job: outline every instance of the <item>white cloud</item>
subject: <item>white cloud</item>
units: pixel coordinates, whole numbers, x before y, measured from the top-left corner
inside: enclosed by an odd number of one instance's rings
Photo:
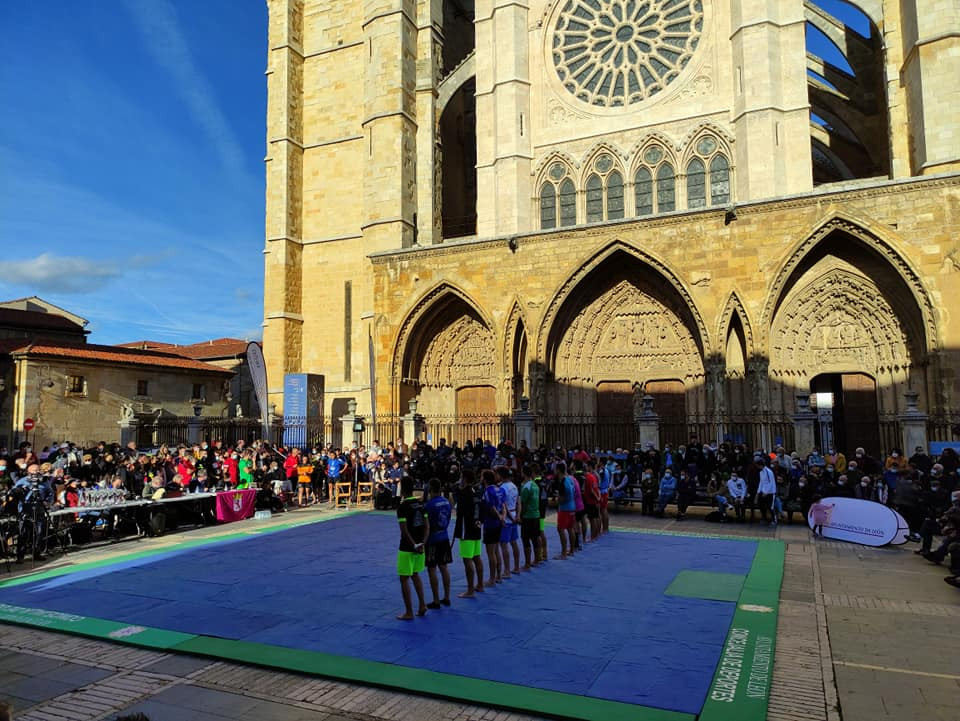
[[[247,174],[244,162],[244,154],[224,114],[216,102],[213,88],[194,59],[173,6],[165,0],[128,0],[126,4],[145,41],[145,47],[158,64],[170,72],[189,110],[215,147],[226,172],[235,177],[241,177]]]
[[[0,260],[0,275],[6,283],[28,287],[38,292],[53,292],[65,294],[84,293],[99,290],[105,283],[119,275],[117,268],[112,262],[78,257],[59,256],[51,253],[43,253],[32,259],[10,261]]]

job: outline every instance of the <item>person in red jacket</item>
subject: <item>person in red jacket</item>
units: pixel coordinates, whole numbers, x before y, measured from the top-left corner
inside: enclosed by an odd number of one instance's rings
[[[229,451],[225,456],[223,460],[224,476],[224,480],[231,488],[235,488],[238,484],[239,454],[235,451]]]
[[[297,468],[300,463],[300,449],[294,447],[286,457],[283,465],[285,478],[289,481],[291,488],[297,488]]]

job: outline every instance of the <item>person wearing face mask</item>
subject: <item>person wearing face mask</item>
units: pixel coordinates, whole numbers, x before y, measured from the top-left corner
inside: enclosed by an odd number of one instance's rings
[[[889,505],[889,489],[885,480],[881,477],[876,477],[874,485],[874,492],[872,500],[883,505]]]
[[[747,485],[745,481],[739,477],[735,469],[731,474],[727,482],[728,498],[734,508],[737,522],[740,523],[745,523],[745,503],[747,496]]]
[[[830,495],[838,497],[853,497],[853,490],[850,485],[849,478],[845,474],[838,477]]]
[[[797,498],[799,505],[799,511],[802,521],[806,519],[811,505],[813,501],[814,489],[812,485],[809,481],[806,476],[801,476],[797,481]],[[788,523],[790,520],[790,513],[788,509]]]
[[[919,493],[919,513],[923,518],[919,530],[921,541],[921,548],[914,552],[920,554],[928,553],[931,548],[933,535],[940,532],[939,518],[951,507],[951,498],[949,492],[943,485],[938,477],[931,477],[930,486]]]
[[[847,460],[845,456],[842,452],[837,451],[834,447],[830,447],[826,456],[825,459],[828,465],[832,465],[838,474],[846,473],[847,469]]]
[[[862,472],[870,475],[881,472],[883,466],[875,459],[866,453],[864,447],[858,447],[855,451],[855,456],[859,467]]]
[[[659,485],[651,467],[644,468],[640,481],[641,503],[642,515],[653,515],[655,510],[655,506],[659,491]]]
[[[854,489],[854,497],[861,500],[872,500],[873,490],[870,477],[863,476],[858,483],[855,484]]]
[[[911,540],[919,540],[918,531],[923,520],[919,507],[919,489],[912,478],[906,477],[896,487],[894,495],[894,504],[897,510],[907,522],[909,527]]]
[[[664,472],[659,484],[657,506],[657,517],[663,517],[666,506],[673,501],[676,494],[677,484],[677,480],[673,475],[672,468],[667,468]]]
[[[907,461],[900,448],[894,448],[885,460],[884,467],[885,470],[895,470],[899,472],[905,472],[907,469]]]
[[[924,558],[935,564],[941,564],[948,554],[951,556],[951,569],[954,579],[960,572],[960,490],[954,490],[951,495],[951,505],[937,520],[937,527],[935,531],[940,533],[941,541],[937,549],[923,553]],[[922,541],[926,543],[926,536]],[[954,583],[950,585],[958,585]]]

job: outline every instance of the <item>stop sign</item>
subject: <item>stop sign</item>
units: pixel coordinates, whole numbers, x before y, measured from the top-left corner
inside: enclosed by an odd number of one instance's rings
[[[25,431],[30,431],[34,428],[35,424],[34,420],[32,418],[28,418],[24,420],[23,426]]]

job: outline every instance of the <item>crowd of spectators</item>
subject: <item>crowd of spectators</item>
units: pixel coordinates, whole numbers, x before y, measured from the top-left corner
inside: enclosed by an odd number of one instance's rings
[[[440,439],[436,447],[427,442],[354,444],[343,449],[319,445],[302,449],[288,449],[261,442],[229,444],[214,442],[139,450],[132,442],[125,447],[101,442],[86,450],[66,441],[38,452],[25,442],[12,454],[0,448],[0,515],[16,513],[23,500],[11,491],[19,480],[24,487],[31,475],[44,490],[44,499],[54,505],[79,506],[85,490],[110,488],[123,491],[130,498],[159,498],[166,495],[230,488],[257,488],[257,507],[281,512],[286,506],[333,503],[337,484],[349,483],[354,496],[361,482],[373,484],[375,507],[388,510],[400,504],[400,480],[409,476],[417,489],[424,489],[430,478],[439,478],[444,496],[452,497],[464,471],[507,468],[518,477],[523,466],[537,465],[550,485],[557,463],[566,463],[578,480],[584,477],[584,463],[594,463],[601,484],[615,506],[639,505],[640,513],[663,517],[669,512],[682,521],[692,506],[707,506],[706,521],[775,524],[805,522],[811,505],[823,497],[846,497],[868,500],[894,507],[908,522],[913,540],[923,541],[919,551],[933,563],[953,558],[955,576],[960,548],[956,540],[959,458],[951,448],[935,459],[918,446],[909,457],[898,448],[878,459],[858,447],[850,457],[834,447],[802,455],[779,446],[770,452],[735,443],[703,443],[693,436],[686,445],[607,450],[543,445],[535,448],[502,440],[497,444],[479,438],[461,445]],[[940,535],[942,542],[934,549],[933,536]]]

